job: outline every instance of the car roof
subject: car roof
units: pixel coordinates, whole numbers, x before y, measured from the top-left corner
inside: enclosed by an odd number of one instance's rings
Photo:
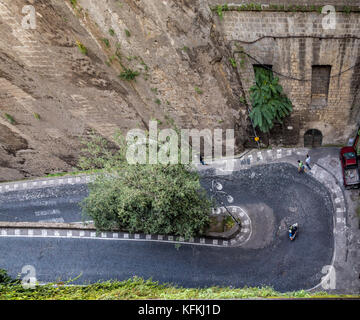
[[[352,153],[356,153],[354,148],[349,146],[345,147],[343,147],[340,152],[341,152],[341,154],[352,152]]]

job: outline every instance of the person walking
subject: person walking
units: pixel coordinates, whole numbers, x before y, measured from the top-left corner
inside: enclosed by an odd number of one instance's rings
[[[200,163],[203,165],[205,165],[202,155],[200,153]]]
[[[300,160],[298,160],[298,172],[300,173],[305,172],[305,167],[302,161]]]
[[[311,170],[310,163],[311,159],[309,155],[307,155],[306,158],[305,162],[306,166],[309,170]]]

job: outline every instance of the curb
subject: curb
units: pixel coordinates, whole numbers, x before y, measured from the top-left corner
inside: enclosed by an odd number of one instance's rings
[[[110,231],[98,232],[93,223],[86,224],[82,223],[49,223],[27,222],[0,222],[0,237],[37,237],[74,238],[91,239],[114,240],[125,240],[154,241],[165,242],[177,244],[195,244],[208,246],[227,247],[239,247],[248,241],[251,235],[251,221],[245,212],[240,208],[239,218],[244,222],[245,226],[234,239],[226,239],[219,237],[211,237],[207,236],[191,238],[187,240],[179,236],[163,235],[135,234],[115,228]]]
[[[77,230],[96,230],[95,226],[94,224],[66,223],[48,223],[28,222],[0,222],[0,228],[15,229],[56,229]],[[117,231],[119,230],[114,230]]]
[[[85,228],[82,226],[76,226],[69,224],[70,228],[66,228],[66,224],[58,224],[50,226],[46,225],[43,229],[43,224],[30,223],[26,224],[20,224],[16,226],[13,225],[5,227],[6,225],[0,226],[0,237],[15,238],[56,238],[81,239],[122,241],[145,241],[162,242],[177,245],[181,244],[217,247],[231,247],[231,242],[223,239],[197,238],[184,239],[183,237],[178,237],[167,235],[134,234],[127,232],[115,231],[98,232],[92,227]]]
[[[54,187],[58,186],[67,185],[87,184],[93,179],[94,175],[90,175],[86,174],[88,175],[69,176],[45,178],[29,180],[19,181],[4,183],[0,183],[0,193],[4,193],[14,191],[28,190],[41,188]]]

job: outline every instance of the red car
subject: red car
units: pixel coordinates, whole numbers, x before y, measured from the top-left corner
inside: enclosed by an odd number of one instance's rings
[[[340,160],[342,168],[344,185],[346,189],[357,188],[359,188],[360,181],[359,180],[360,175],[359,174],[358,161],[356,152],[354,148],[352,147],[343,147],[340,152]]]

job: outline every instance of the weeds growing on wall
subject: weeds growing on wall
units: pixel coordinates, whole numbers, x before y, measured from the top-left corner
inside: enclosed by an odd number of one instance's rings
[[[234,5],[230,5],[226,4],[222,5],[218,5],[211,8],[212,11],[217,13],[217,15],[221,18],[219,19],[223,19],[223,12],[228,11],[268,11],[291,12],[316,12],[322,15],[323,6],[315,5],[291,5],[277,4],[263,5],[255,3],[247,3],[249,4]],[[335,6],[337,12],[343,12],[346,14],[353,12],[360,12],[360,7],[340,6]]]
[[[129,81],[135,80],[135,79],[140,73],[138,71],[134,71],[134,70],[128,68],[124,68],[124,71],[120,73],[119,77],[124,80]]]
[[[13,125],[17,123],[16,122],[14,118],[14,117],[9,114],[5,113],[4,116],[7,121],[11,124]]]
[[[76,43],[80,52],[85,55],[89,54],[88,53],[88,49],[79,41],[76,41]]]

